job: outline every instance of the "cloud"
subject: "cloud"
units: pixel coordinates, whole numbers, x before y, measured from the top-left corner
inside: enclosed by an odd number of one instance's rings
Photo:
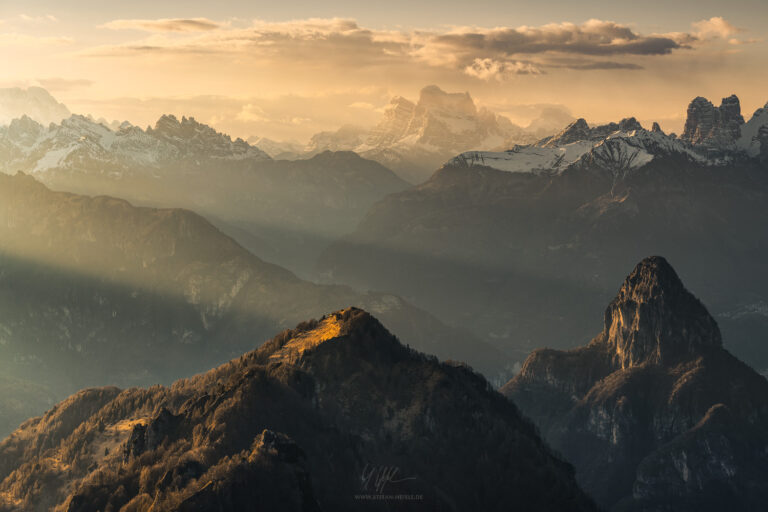
[[[197,32],[214,30],[221,28],[223,24],[204,18],[166,18],[162,19],[120,19],[111,21],[101,26],[102,28],[106,28],[114,30],[134,30],[150,32]]]
[[[235,118],[240,121],[253,122],[267,122],[269,119],[264,110],[260,107],[251,103],[249,103],[242,106],[241,110],[236,114]]]
[[[29,23],[41,23],[58,22],[58,19],[54,16],[50,14],[37,16],[33,16],[25,14],[20,14],[19,17],[22,21]]]
[[[502,81],[518,75],[540,75],[557,68],[580,71],[603,70],[640,70],[649,59],[659,58],[677,51],[694,51],[713,40],[731,36],[740,31],[721,17],[693,23],[690,31],[659,34],[644,34],[627,25],[611,21],[593,19],[583,23],[555,23],[538,26],[503,27],[455,27],[442,30],[377,30],[361,26],[351,18],[315,18],[277,22],[254,20],[250,22],[222,22],[201,18],[190,19],[114,20],[102,26],[107,28],[141,30],[152,33],[147,37],[121,44],[87,48],[84,54],[97,57],[128,56],[194,56],[215,55],[219,62],[230,59],[239,66],[245,63],[303,70],[349,69],[351,73],[382,65],[401,66],[402,71],[423,64],[486,81]],[[742,44],[739,39],[730,44]]]
[[[513,56],[542,54],[555,52],[559,53],[596,56],[611,55],[666,55],[675,50],[686,48],[686,45],[676,38],[664,35],[642,35],[633,31],[630,27],[613,22],[592,19],[580,25],[570,23],[550,24],[539,27],[497,28],[488,29],[470,28],[460,28],[448,33],[435,36],[426,44],[438,46],[445,52],[452,52],[461,56],[482,53],[489,57],[500,57],[509,58]]]
[[[641,70],[645,67],[633,62],[621,62],[601,60],[581,59],[549,59],[545,67],[552,68],[559,68],[582,71],[599,70]]]
[[[36,81],[44,88],[51,92],[60,92],[69,91],[73,89],[88,87],[94,84],[93,80],[83,79],[69,79],[58,77],[51,77],[47,78],[38,78]]]
[[[493,79],[500,81],[506,80],[515,75],[528,74],[542,74],[542,70],[536,66],[529,62],[515,61],[507,61],[503,62],[488,58],[481,59],[476,57],[471,65],[464,67],[464,74],[487,81]]]
[[[707,40],[716,38],[729,39],[734,35],[744,31],[736,27],[721,17],[712,17],[712,18],[692,23],[692,25],[695,31],[694,34],[698,39]]]
[[[743,45],[759,43],[764,41],[764,39],[762,38],[750,38],[741,40],[736,38],[732,38],[728,40],[728,43],[732,45]]]

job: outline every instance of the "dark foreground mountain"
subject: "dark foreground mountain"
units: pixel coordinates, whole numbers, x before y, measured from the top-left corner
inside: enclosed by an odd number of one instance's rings
[[[309,159],[296,161],[273,160],[264,152],[240,139],[235,140],[192,118],[161,117],[154,126],[145,130],[126,124],[115,130],[83,116],[76,115],[46,127],[26,117],[14,120],[6,127],[0,127],[0,171],[12,174],[20,171],[33,175],[53,189],[77,193],[120,197],[140,205],[187,208],[206,216],[258,256],[298,271],[306,270],[329,241],[353,229],[371,205],[388,194],[406,189],[409,185],[382,165],[349,152],[323,152]]]
[[[372,315],[351,307],[284,332],[252,352],[199,376],[177,382],[168,388],[132,389],[100,388],[81,391],[40,418],[29,420],[0,445],[0,510],[133,511],[144,510],[165,511],[318,510],[595,510],[590,500],[577,488],[571,467],[553,455],[518,409],[479,376],[460,364],[447,364],[404,347]]]
[[[661,257],[651,257],[637,265],[605,312],[604,330],[586,346],[569,351],[537,350],[526,361],[521,372],[502,389],[539,427],[545,438],[576,467],[578,481],[601,505],[615,511],[679,511],[764,510],[768,497],[768,381],[722,348],[721,335],[717,324],[699,300],[686,290],[671,266]]]
[[[588,341],[601,324],[598,314],[630,266],[649,254],[664,254],[679,264],[687,283],[694,287],[711,308],[725,332],[729,350],[762,372],[768,370],[768,345],[762,342],[768,335],[768,268],[765,264],[768,245],[768,108],[759,109],[746,124],[738,111],[738,99],[727,97],[720,108],[696,99],[692,104],[688,128],[682,138],[642,128],[634,118],[593,128],[581,119],[554,137],[503,152],[468,152],[448,163],[421,186],[389,196],[374,206],[354,233],[330,247],[320,262],[320,268],[333,282],[345,282],[359,287],[396,292],[454,325],[468,327],[505,350],[516,352],[519,362],[537,345],[569,348]]]
[[[0,175],[0,377],[6,377],[8,400],[0,400],[0,417],[5,425],[25,419],[31,412],[13,401],[25,399],[10,390],[24,391],[24,397],[36,404],[37,414],[50,407],[49,397],[38,388],[43,385],[59,399],[83,387],[110,384],[124,386],[163,383],[210,368],[258,345],[275,332],[308,318],[351,304],[363,306],[381,317],[408,344],[441,357],[460,359],[489,374],[506,364],[505,358],[489,346],[474,341],[471,336],[451,329],[396,296],[372,293],[360,294],[347,287],[318,285],[302,280],[283,268],[261,261],[195,213],[183,210],[140,208],[111,197],[90,197],[52,191],[28,175],[13,176]]]

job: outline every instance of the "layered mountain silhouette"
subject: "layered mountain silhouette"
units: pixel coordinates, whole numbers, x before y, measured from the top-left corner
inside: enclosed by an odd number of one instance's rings
[[[395,96],[384,110],[382,120],[373,128],[346,125],[334,131],[316,133],[304,148],[299,149],[292,143],[280,144],[270,140],[257,141],[256,145],[277,158],[299,159],[309,157],[326,150],[337,151],[341,150],[352,151],[383,164],[411,183],[422,183],[445,161],[467,150],[492,150],[509,147],[514,144],[531,143],[542,137],[556,132],[573,119],[569,114],[553,106],[542,108],[539,116],[526,128],[515,125],[507,118],[482,107],[478,108],[469,93],[449,93],[434,84],[421,89],[418,100],[414,102],[401,96]]]
[[[318,254],[330,241],[353,229],[371,205],[389,193],[404,190],[409,185],[381,165],[349,152],[323,152],[310,159],[295,161],[275,161],[259,149],[240,139],[235,140],[192,118],[163,115],[155,125],[144,130],[126,123],[115,130],[84,116],[75,115],[47,127],[25,116],[0,129],[0,170],[12,174],[21,171],[34,176],[56,190],[97,195],[114,195],[141,205],[188,208],[202,214],[257,255],[306,275]]]
[[[669,263],[662,257],[650,257],[638,263],[606,310],[603,330],[588,345],[568,351],[544,349],[531,353],[520,373],[501,389],[540,427],[543,436],[576,467],[578,482],[607,510],[764,510],[768,489],[768,381],[723,348],[719,327],[702,303],[686,289]]]
[[[73,512],[104,510],[250,510],[257,504],[268,510],[424,510],[596,510],[590,499],[577,487],[571,467],[554,456],[514,405],[464,365],[443,363],[404,347],[371,314],[350,307],[282,333],[258,349],[206,373],[163,387],[136,389],[97,388],[80,391],[39,418],[31,419],[0,444],[0,511],[64,509]]]
[[[511,353],[521,362],[529,351],[541,345],[567,349],[588,341],[600,324],[598,312],[613,294],[613,285],[624,277],[627,268],[648,254],[664,254],[680,264],[687,280],[710,306],[726,335],[730,350],[761,371],[768,371],[768,349],[759,341],[768,336],[768,274],[763,260],[768,246],[768,169],[765,157],[768,145],[768,108],[759,109],[744,123],[737,98],[729,97],[718,108],[694,99],[684,137],[664,133],[656,126],[647,131],[633,118],[595,127],[579,119],[558,134],[529,145],[518,145],[502,152],[468,151],[452,159],[422,185],[387,197],[375,205],[353,233],[332,245],[319,260],[318,269],[330,281],[397,292],[454,325],[467,327]]]
[[[29,175],[0,176],[0,383],[12,390],[25,390],[28,407],[0,400],[0,415],[7,430],[29,416],[30,408],[41,412],[49,406],[51,393],[59,399],[81,387],[108,384],[124,386],[164,382],[210,368],[262,343],[273,333],[308,318],[354,303],[380,315],[407,344],[446,358],[461,359],[498,379],[506,362],[502,354],[465,332],[453,330],[395,295],[357,292],[344,286],[317,285],[301,279],[284,268],[260,260],[195,213],[186,210],[141,208],[119,199],[104,196],[92,197],[52,191]]]

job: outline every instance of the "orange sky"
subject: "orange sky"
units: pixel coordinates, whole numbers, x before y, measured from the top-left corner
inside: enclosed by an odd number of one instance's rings
[[[508,115],[523,126],[529,119],[523,105],[560,104],[592,122],[602,122],[632,115],[647,123],[657,119],[666,130],[680,131],[687,104],[695,95],[707,96],[714,102],[733,93],[739,95],[746,116],[768,101],[768,44],[758,27],[766,27],[766,8],[747,14],[724,8],[732,3],[722,2],[722,16],[707,16],[719,11],[679,13],[664,24],[625,20],[607,21],[596,16],[565,19],[555,13],[537,12],[536,24],[525,24],[514,15],[472,26],[459,16],[452,24],[427,24],[422,14],[417,25],[371,22],[372,17],[302,17],[297,12],[271,13],[269,22],[257,17],[223,15],[173,16],[146,8],[129,12],[55,11],[53,3],[31,2],[37,10],[29,14],[5,6],[0,7],[0,86],[42,85],[74,111],[143,125],[152,124],[162,112],[193,116],[235,136],[257,136],[304,140],[315,132],[348,123],[370,125],[377,121],[383,108],[394,94],[414,99],[423,85],[436,84],[448,91],[469,91],[478,103]]]

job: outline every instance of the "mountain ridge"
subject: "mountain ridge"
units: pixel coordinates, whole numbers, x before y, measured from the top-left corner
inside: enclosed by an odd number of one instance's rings
[[[406,189],[409,185],[382,165],[349,152],[321,153],[309,159],[296,161],[274,160],[257,148],[240,139],[235,140],[191,118],[166,115],[146,130],[126,124],[117,131],[83,116],[74,116],[46,128],[27,117],[12,121],[8,127],[0,127],[0,170],[10,175],[20,171],[36,176],[52,188],[77,193],[123,197],[139,205],[181,207],[201,213],[264,259],[279,263],[308,277],[314,256],[331,240],[351,229],[372,203],[390,193]]]
[[[271,333],[303,318],[350,304],[368,307],[383,319],[409,344],[420,347],[418,338],[429,345],[421,348],[448,358],[465,359],[495,377],[497,364],[505,364],[501,353],[473,338],[469,332],[453,330],[398,296],[373,292],[361,293],[344,286],[320,285],[306,281],[284,268],[259,259],[198,214],[184,210],[134,207],[127,201],[104,196],[91,197],[52,191],[29,175],[0,175],[0,337],[0,374],[27,381],[34,376],[51,391],[72,392],[84,386],[108,383],[123,386],[164,382],[211,366],[259,343]],[[28,397],[36,397],[37,409],[48,406],[47,396],[31,388]],[[24,420],[21,416],[8,417],[8,422]]]
[[[82,391],[41,418],[31,420],[0,444],[0,497],[7,510],[37,510],[54,506],[75,512],[127,506],[129,511],[153,504],[155,510],[197,510],[217,504],[235,510],[255,501],[294,510],[353,510],[360,507],[359,495],[372,495],[370,506],[388,510],[387,494],[413,496],[397,502],[397,509],[415,510],[428,506],[451,510],[479,507],[488,510],[507,510],[510,503],[531,508],[594,510],[592,502],[575,486],[571,468],[553,455],[512,403],[495,392],[483,378],[460,365],[445,364],[403,346],[375,318],[360,309],[348,308],[285,331],[257,349],[207,372],[164,387],[120,391],[107,388]],[[388,479],[380,489],[367,484],[364,476],[371,466],[392,468],[401,479]],[[300,353],[292,350],[310,339],[323,339]],[[35,488],[28,486],[43,474],[50,476]],[[54,424],[46,441],[41,424]]]
[[[537,345],[567,348],[588,342],[603,320],[593,313],[613,298],[613,283],[626,278],[625,269],[649,254],[665,254],[689,273],[686,279],[710,306],[726,336],[728,348],[760,371],[768,370],[768,351],[757,341],[768,333],[763,288],[768,279],[762,264],[762,251],[768,244],[764,231],[768,177],[758,136],[768,123],[765,109],[761,109],[743,126],[739,144],[724,153],[663,134],[661,130],[599,133],[598,138],[565,144],[522,146],[503,153],[469,152],[438,169],[426,183],[387,197],[374,205],[355,231],[331,245],[318,260],[317,269],[328,281],[343,282],[359,287],[396,290],[456,325],[469,325],[521,361]],[[584,121],[560,135],[581,131],[589,139],[592,128]],[[446,298],[456,293],[467,299],[460,307]],[[636,124],[628,117],[624,127]]]
[[[745,510],[758,510],[768,490],[764,485],[767,464],[763,453],[768,425],[768,381],[722,348],[719,329],[702,304],[683,287],[672,268],[663,258],[653,257],[639,263],[606,310],[604,330],[587,345],[568,351],[546,349],[534,351],[524,363],[522,371],[501,389],[537,424],[545,438],[577,468],[577,480],[591,493],[602,507],[611,510],[655,510],[672,505],[678,510],[719,510],[726,502]]]
[[[679,155],[700,164],[723,167],[741,159],[759,157],[768,147],[761,143],[760,128],[768,129],[768,118],[763,117],[763,109],[758,109],[748,123],[741,117],[739,98],[734,95],[724,99],[721,107],[715,108],[706,98],[698,97],[689,104],[685,131],[680,137],[663,133],[656,123],[653,130],[645,130],[634,117],[626,118],[619,122],[592,127],[581,117],[557,134],[527,145],[517,145],[503,152],[473,151],[462,153],[445,164],[464,167],[473,166],[486,166],[508,172],[535,173],[561,173],[571,167],[591,165],[600,165],[620,176],[646,165],[655,159]]]
[[[415,102],[401,96],[393,97],[383,112],[383,119],[371,129],[349,125],[342,126],[338,130],[316,133],[302,150],[297,151],[292,144],[274,146],[271,141],[265,141],[265,147],[272,147],[274,154],[293,159],[306,158],[326,149],[355,151],[362,156],[376,161],[392,169],[409,183],[422,183],[441,164],[454,155],[470,149],[494,149],[516,143],[534,142],[538,138],[551,132],[547,116],[553,116],[560,120],[564,117],[572,118],[556,108],[544,109],[530,129],[517,126],[504,116],[496,114],[487,108],[477,106],[468,92],[454,93],[446,92],[436,85],[430,85],[422,88]]]

